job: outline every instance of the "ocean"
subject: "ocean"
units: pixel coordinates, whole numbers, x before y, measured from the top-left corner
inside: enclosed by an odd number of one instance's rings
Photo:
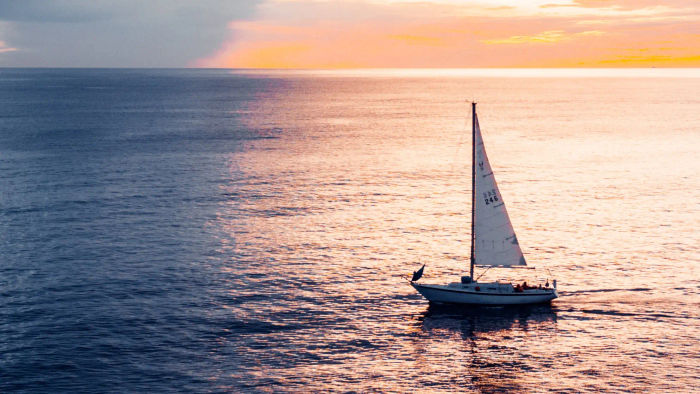
[[[177,69],[0,69],[0,392],[314,392],[579,392],[583,391],[682,392],[700,390],[700,70],[415,70],[291,71]],[[475,99],[486,147],[523,252],[534,270],[476,269],[482,280],[557,279],[560,296],[550,305],[515,308],[450,308],[431,306],[408,285],[405,277],[425,264],[424,283],[447,283],[468,271],[470,229],[471,101]]]

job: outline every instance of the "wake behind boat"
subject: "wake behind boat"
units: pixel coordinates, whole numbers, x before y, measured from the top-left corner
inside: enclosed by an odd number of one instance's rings
[[[546,303],[558,297],[555,280],[549,286],[549,281],[543,285],[529,286],[525,283],[515,285],[508,283],[497,282],[481,283],[474,279],[474,267],[523,267],[527,264],[519,244],[498,187],[486,153],[476,113],[476,103],[472,103],[472,209],[470,275],[462,277],[460,282],[445,285],[417,283],[423,273],[424,266],[413,275],[410,284],[431,303],[491,305],[506,305]]]

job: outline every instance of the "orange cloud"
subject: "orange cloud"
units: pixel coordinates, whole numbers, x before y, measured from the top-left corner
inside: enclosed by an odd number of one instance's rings
[[[556,67],[667,66],[700,67],[700,13],[688,14],[672,7],[650,8],[640,1],[641,7],[633,7],[632,0],[611,1],[584,0],[571,5],[586,12],[579,14],[565,13],[513,15],[513,8],[494,10],[482,7],[470,14],[464,6],[442,4],[434,14],[429,14],[424,3],[412,6],[395,3],[379,6],[367,3],[346,2],[341,10],[334,10],[328,3],[286,2],[266,9],[257,21],[231,23],[232,39],[213,55],[195,62],[194,66],[244,68],[362,68],[400,67],[411,68],[508,67]],[[589,8],[593,3],[622,4],[630,10],[604,10],[598,13],[582,8],[584,1]],[[585,29],[586,25],[595,25],[595,29]],[[509,12],[507,18],[501,12]]]
[[[512,36],[508,38],[500,39],[483,40],[482,42],[489,44],[515,44],[538,43],[554,43],[574,39],[579,37],[594,36],[600,36],[606,33],[596,30],[590,31],[586,31],[578,33],[568,34],[562,30],[552,30],[529,36]]]
[[[644,64],[652,64],[650,65],[666,62],[672,62],[678,65],[685,63],[691,65],[696,65],[700,63],[700,55],[684,56],[678,56],[674,57],[669,55],[621,55],[616,58],[609,60],[601,60],[599,64],[630,64],[638,66]]]
[[[550,3],[539,6],[543,8],[562,7],[602,8],[608,8],[622,10],[636,10],[654,8],[662,6],[678,9],[689,8],[697,8],[697,0],[676,0],[661,2],[657,0],[571,0],[571,3]]]

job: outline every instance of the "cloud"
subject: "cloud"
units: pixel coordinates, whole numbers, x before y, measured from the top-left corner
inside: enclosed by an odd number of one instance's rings
[[[191,0],[124,0],[118,1],[96,0],[57,0],[53,1],[29,0],[0,0],[0,37],[8,46],[17,50],[0,53],[0,66],[158,67],[180,67],[215,50],[231,35],[226,26],[233,20],[243,20],[254,16],[259,1]]]
[[[681,15],[675,8],[663,7],[622,10],[575,9],[544,11],[540,8],[515,10],[511,8],[494,11],[491,5],[451,2],[392,2],[388,3],[352,1],[332,3],[321,1],[277,1],[261,5],[257,19],[229,24],[232,37],[215,52],[198,60],[194,65],[212,67],[270,68],[407,67],[565,67],[656,66],[700,66],[696,55],[700,50],[700,18],[699,14]],[[647,50],[644,54],[636,53],[641,49]]]
[[[665,7],[676,10],[698,8],[698,4],[697,0],[673,0],[661,2],[657,0],[571,0],[571,3],[551,3],[542,5],[541,8],[564,7],[599,8],[607,8],[629,11],[661,7]]]
[[[54,1],[34,0],[24,0],[20,1],[12,0],[0,0],[0,19],[6,21],[35,22],[81,22],[109,18],[111,13],[115,11],[115,7],[103,1],[94,1],[90,2],[71,0],[58,0]]]
[[[500,39],[483,40],[482,42],[488,44],[521,44],[544,43],[555,43],[583,37],[600,36],[605,34],[604,32],[595,30],[568,34],[562,30],[553,30],[549,31],[545,31],[534,35],[518,35]]]
[[[3,41],[0,41],[0,53],[10,52],[12,51],[16,51],[16,48],[10,47]]]
[[[677,56],[665,55],[619,55],[614,58],[602,60],[599,62],[603,65],[607,64],[618,65],[623,65],[628,64],[636,66],[645,65],[653,65],[661,63],[670,62],[681,65],[684,64],[697,65],[700,61],[700,55]]]
[[[700,3],[695,0],[669,0],[660,5],[652,0],[532,0],[525,2],[502,0],[258,0],[249,1],[201,0],[53,0],[0,0],[0,66],[166,67],[193,66],[221,67],[324,68],[349,67],[544,67],[552,66],[669,65],[700,66],[696,55],[700,50]]]

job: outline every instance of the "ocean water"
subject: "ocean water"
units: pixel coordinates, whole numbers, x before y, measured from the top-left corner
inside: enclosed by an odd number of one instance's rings
[[[214,70],[0,69],[0,391],[93,391],[106,392],[197,391],[576,392],[585,391],[680,392],[700,390],[700,70],[589,71],[447,71],[279,72]],[[426,263],[424,283],[454,281],[468,269],[470,214],[470,101],[476,99],[486,146],[523,251],[534,270],[488,270],[482,279],[557,278],[561,297],[548,306],[521,308],[441,308],[430,306],[407,283],[404,277]]]

